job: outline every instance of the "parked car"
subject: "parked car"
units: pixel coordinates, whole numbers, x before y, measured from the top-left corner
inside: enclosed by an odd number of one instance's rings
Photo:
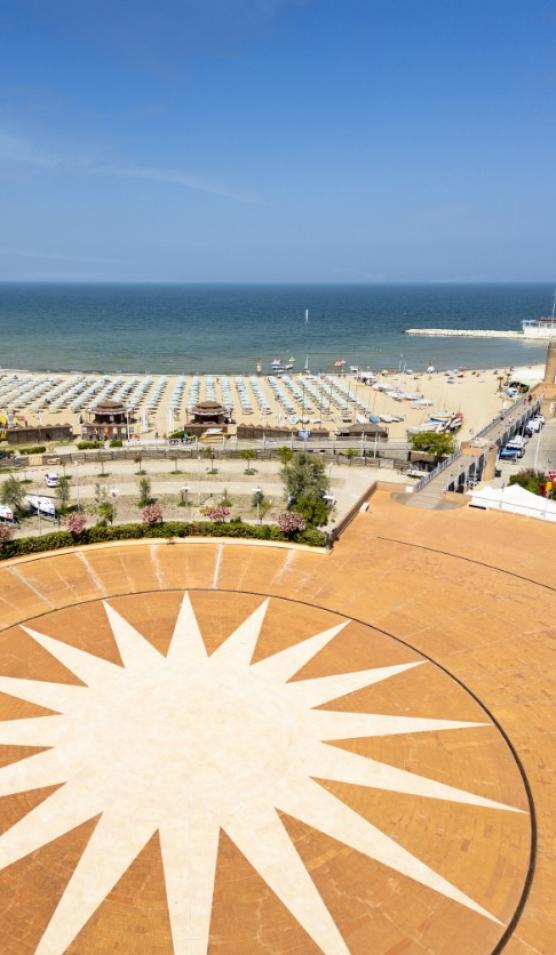
[[[525,452],[527,441],[526,439],[519,436],[517,436],[512,439],[506,443],[505,448],[508,450],[514,450],[518,452],[518,457],[523,457]]]
[[[59,475],[55,472],[48,472],[45,476],[45,481],[46,485],[50,488],[57,488],[59,483]]]
[[[540,431],[542,427],[544,422],[540,418],[535,416],[530,419],[527,423],[525,429],[526,434],[532,435]]]
[[[523,449],[521,452],[517,449],[504,446],[499,453],[499,460],[510,460],[514,461],[523,456]]]
[[[6,523],[11,524],[15,523],[15,519],[13,509],[5,505],[0,505],[0,523]]]
[[[527,442],[527,438],[521,435],[517,434],[507,442],[506,446],[509,447],[522,448],[526,446]]]

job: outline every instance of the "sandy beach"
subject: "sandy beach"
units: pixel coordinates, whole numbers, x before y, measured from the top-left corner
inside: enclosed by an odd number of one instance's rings
[[[441,372],[415,374],[399,373],[379,374],[374,386],[361,382],[353,375],[307,376],[290,372],[289,384],[284,377],[273,379],[287,396],[290,406],[287,411],[277,398],[271,376],[193,376],[48,374],[3,369],[0,373],[0,414],[19,424],[71,424],[76,435],[80,433],[80,417],[99,400],[100,395],[121,400],[135,408],[134,436],[145,439],[168,436],[172,431],[187,425],[191,391],[197,384],[200,401],[212,398],[226,403],[226,383],[233,408],[233,423],[228,430],[233,435],[237,424],[265,425],[275,427],[336,430],[347,417],[346,406],[353,422],[367,419],[368,414],[402,417],[402,421],[385,423],[391,440],[405,440],[407,428],[422,424],[432,412],[463,413],[463,425],[458,437],[465,439],[476,433],[505,407],[511,402],[500,390],[500,380],[511,374],[509,368],[462,371],[456,376]],[[428,406],[416,406],[415,399],[398,400],[378,389],[379,383],[428,400]],[[252,410],[247,411],[241,405],[237,382],[242,380]],[[90,395],[78,411],[75,403],[83,393]],[[526,371],[541,378],[541,365]],[[254,380],[260,388],[259,398],[253,388]]]

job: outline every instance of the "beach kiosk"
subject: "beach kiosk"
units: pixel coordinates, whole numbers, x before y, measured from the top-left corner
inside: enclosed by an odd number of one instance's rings
[[[133,432],[133,426],[135,419],[130,411],[124,404],[109,399],[105,399],[97,404],[93,409],[85,413],[85,419],[82,426],[82,436],[87,439],[96,440],[127,439]]]
[[[229,418],[227,410],[223,405],[216,401],[208,400],[197,403],[192,409],[191,414],[192,423],[205,425],[208,427],[212,427],[216,425],[223,425],[229,423]]]

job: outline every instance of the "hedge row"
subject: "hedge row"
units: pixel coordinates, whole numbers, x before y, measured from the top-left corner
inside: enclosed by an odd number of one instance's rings
[[[46,451],[46,446],[42,445],[33,446],[22,448],[18,448],[18,453],[22,455],[30,455],[41,454]]]
[[[288,537],[275,525],[256,525],[240,523],[189,522],[169,521],[154,525],[134,523],[111,526],[97,525],[86,529],[79,535],[74,536],[68,531],[62,530],[49,533],[42,536],[21,538],[9,541],[0,546],[0,561],[13,557],[70,547],[108,541],[148,538],[185,538],[191,536],[240,538],[259,540],[287,541]],[[326,546],[326,536],[321,530],[309,528],[292,538],[297,542],[313,546]]]

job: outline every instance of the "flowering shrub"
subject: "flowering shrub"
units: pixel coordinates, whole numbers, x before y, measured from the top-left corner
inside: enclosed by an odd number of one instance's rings
[[[86,517],[81,513],[74,513],[67,518],[65,523],[68,530],[74,537],[80,536],[84,531],[86,524]]]
[[[230,516],[230,508],[223,505],[216,505],[202,509],[202,513],[211,521],[217,523],[222,523]]]
[[[11,540],[13,532],[12,528],[5,524],[0,524],[0,546],[5,543]]]
[[[145,506],[142,510],[142,518],[144,523],[152,526],[153,525],[161,523],[163,519],[162,511],[159,504],[156,503]]]
[[[292,536],[304,530],[306,526],[306,521],[301,515],[291,511],[287,511],[279,515],[277,519],[278,526],[283,533],[289,536]]]
[[[284,541],[289,537],[275,525],[258,525],[230,522],[185,522],[173,521],[154,524],[137,523],[107,526],[99,524],[85,528],[79,540],[79,545],[130,539],[153,538],[165,539],[195,537],[223,537],[270,541]],[[69,531],[64,530],[37,536],[7,540],[0,548],[0,560],[36,553],[40,553],[73,546],[76,540]],[[326,543],[326,535],[319,529],[307,528],[299,533],[297,540],[310,546],[324,547]]]

